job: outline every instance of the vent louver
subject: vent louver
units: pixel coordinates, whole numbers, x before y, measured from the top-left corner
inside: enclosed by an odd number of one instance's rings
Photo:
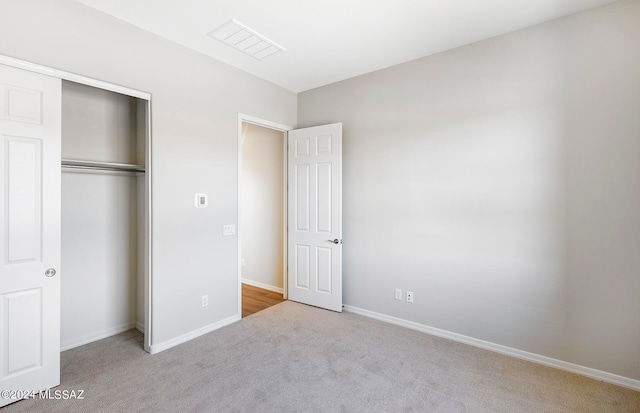
[[[272,56],[282,51],[286,51],[286,49],[235,20],[231,20],[218,28],[210,32],[208,35],[246,54],[259,60],[263,60],[267,57]]]

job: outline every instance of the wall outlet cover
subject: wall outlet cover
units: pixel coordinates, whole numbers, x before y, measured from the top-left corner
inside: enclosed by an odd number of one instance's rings
[[[398,300],[402,300],[402,290],[398,288],[396,288],[395,291],[395,299]]]

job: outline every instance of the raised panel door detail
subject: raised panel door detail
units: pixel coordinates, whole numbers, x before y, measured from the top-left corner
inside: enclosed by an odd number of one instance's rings
[[[320,233],[324,233],[331,234],[332,230],[332,196],[332,163],[318,163],[316,176],[317,182],[316,189],[317,193],[316,197],[317,207],[317,212],[316,216],[317,220],[317,231]]]
[[[43,308],[42,301],[42,288],[36,288],[28,290],[4,294],[1,301],[0,331],[2,331],[2,367],[0,380],[2,380],[42,367],[42,357],[43,351],[42,347],[43,339],[42,334],[43,330],[42,319]]]
[[[310,165],[295,165],[295,176],[296,184],[295,188],[296,194],[295,215],[296,231],[303,232],[309,232],[310,230],[309,220],[310,216]]]
[[[4,109],[2,115],[4,120],[14,121],[27,123],[38,124],[42,124],[42,92],[38,91],[4,84],[2,85],[3,93],[3,97]]]
[[[287,285],[288,299],[340,312],[342,308],[342,247],[341,243],[342,235],[342,124],[337,124],[315,126],[288,132],[288,230],[287,251],[289,276]]]
[[[317,247],[316,251],[317,257],[317,270],[316,275],[317,285],[316,287],[318,292],[321,292],[331,294],[332,290],[332,249],[328,247]]]
[[[297,288],[309,289],[310,283],[310,246],[306,245],[296,245],[295,254],[295,282]]]
[[[4,217],[6,232],[6,264],[33,261],[42,261],[42,209],[41,204],[42,198],[41,187],[42,171],[41,140],[36,139],[12,137],[4,136],[5,156],[5,192],[6,212]]]
[[[306,157],[310,156],[310,139],[309,137],[306,137],[302,138],[297,138],[295,141],[295,157],[297,158],[302,157]]]
[[[322,136],[318,136],[316,139],[317,145],[317,154],[320,155],[331,155],[332,151],[332,136],[330,135],[326,135]]]
[[[48,268],[60,270],[60,194],[61,83],[60,79],[0,64],[0,389],[42,390],[60,383],[60,275],[50,277],[44,276]],[[0,408],[16,399],[0,398]]]

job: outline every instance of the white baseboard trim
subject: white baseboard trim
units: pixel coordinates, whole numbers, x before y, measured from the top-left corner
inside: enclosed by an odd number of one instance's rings
[[[234,315],[232,316],[201,328],[182,335],[158,344],[152,344],[149,348],[149,354],[155,354],[193,339],[228,325],[240,320],[242,318],[238,315]]]
[[[144,334],[145,333],[145,329],[144,322],[140,322],[138,321],[135,326],[136,330]]]
[[[360,315],[425,333],[499,353],[547,366],[570,372],[617,385],[635,390],[640,390],[640,380],[633,379],[575,364],[528,352],[505,346],[436,328],[410,321],[344,304],[343,309],[348,312]]]
[[[278,293],[283,294],[283,288],[273,286],[259,282],[251,280],[245,279],[243,278],[241,282],[244,284],[250,285],[259,288],[267,290]]]
[[[118,326],[111,329],[104,330],[100,332],[87,335],[77,338],[63,342],[61,342],[61,352],[87,344],[96,341],[118,334],[122,333],[136,327],[136,323],[130,323]]]

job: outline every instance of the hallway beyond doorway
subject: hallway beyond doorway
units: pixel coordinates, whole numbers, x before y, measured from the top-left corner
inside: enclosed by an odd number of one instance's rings
[[[242,319],[250,315],[285,301],[281,293],[274,292],[242,283]]]

